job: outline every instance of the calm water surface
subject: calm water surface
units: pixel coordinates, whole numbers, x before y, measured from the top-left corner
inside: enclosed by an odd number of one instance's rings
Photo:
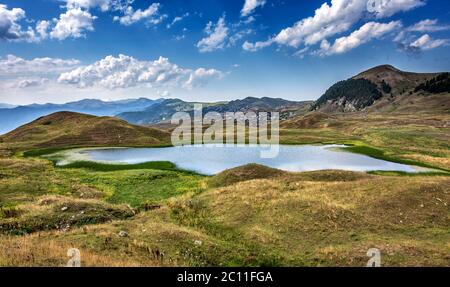
[[[256,163],[287,171],[309,171],[333,169],[356,171],[392,171],[417,172],[419,168],[376,159],[364,155],[354,154],[340,150],[337,145],[317,146],[279,146],[279,155],[274,158],[261,158],[261,150],[268,150],[268,147],[257,146],[253,147],[249,146],[229,145],[220,147],[212,145],[195,145],[191,146],[160,148],[104,148],[71,150],[65,154],[65,159],[58,164],[65,164],[77,160],[84,160],[108,163],[116,163],[133,164],[154,161],[169,161],[174,163],[180,168],[195,171],[202,174],[211,175],[216,174],[227,169],[251,163]]]

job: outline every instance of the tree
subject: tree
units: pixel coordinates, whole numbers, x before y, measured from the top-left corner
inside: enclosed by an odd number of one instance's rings
[[[328,89],[323,96],[320,97],[316,102],[313,108],[314,109],[318,108],[323,105],[330,101],[342,101],[343,104],[350,103],[357,109],[362,109],[373,104],[374,102],[382,97],[382,94],[379,90],[376,84],[366,79],[348,79],[350,80],[341,81],[337,83]]]

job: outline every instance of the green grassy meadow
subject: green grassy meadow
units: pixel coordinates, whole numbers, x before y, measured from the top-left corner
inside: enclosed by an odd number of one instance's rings
[[[161,162],[132,165],[110,165],[88,162],[75,162],[66,166],[55,166],[54,162],[41,156],[61,149],[40,149],[21,142],[19,148],[7,143],[1,143],[0,174],[0,266],[65,266],[67,249],[73,247],[80,249],[83,266],[365,266],[367,249],[375,247],[381,249],[383,266],[448,266],[450,262],[450,178],[446,172],[450,169],[449,128],[445,126],[449,116],[433,116],[419,120],[405,116],[388,119],[370,118],[363,122],[351,118],[346,120],[337,118],[321,120],[318,127],[282,127],[281,144],[311,144],[328,143],[351,144],[350,150],[375,157],[440,169],[440,173],[408,174],[381,172],[367,173],[336,171],[323,171],[300,173],[284,172],[257,165],[251,165],[229,170],[212,177],[179,170],[171,163]]]

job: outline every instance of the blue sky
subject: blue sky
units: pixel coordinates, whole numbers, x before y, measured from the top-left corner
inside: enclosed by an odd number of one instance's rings
[[[164,1],[134,0],[0,0],[0,102],[18,104],[71,101],[83,98],[97,98],[108,100],[138,97],[173,97],[197,101],[217,101],[256,96],[280,97],[295,100],[309,100],[318,98],[330,85],[376,65],[391,64],[401,69],[420,72],[450,71],[450,1],[432,0],[337,0],[330,1],[266,0],[170,0]]]

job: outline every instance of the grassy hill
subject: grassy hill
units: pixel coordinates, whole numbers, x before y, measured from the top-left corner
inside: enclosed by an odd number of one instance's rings
[[[365,266],[368,259],[366,253],[369,248],[377,247],[381,250],[383,266],[444,266],[448,265],[450,219],[448,211],[450,179],[444,176],[415,176],[409,177],[369,175],[364,173],[333,171],[294,173],[276,171],[276,177],[266,168],[253,165],[235,169],[211,178],[150,169],[108,172],[95,172],[85,169],[73,169],[55,168],[41,160],[29,160],[13,167],[10,160],[0,159],[0,171],[2,175],[0,219],[0,266],[63,266],[67,260],[67,249],[74,246],[82,251],[82,266]],[[25,187],[39,174],[39,181],[34,181],[34,189]]]
[[[381,65],[368,70],[357,75],[352,79],[365,79],[370,81],[382,88],[383,82],[390,86],[392,89],[391,93],[396,94],[402,93],[413,89],[423,82],[432,78],[438,75],[440,73],[417,73],[402,71],[390,65]]]
[[[171,135],[167,132],[153,128],[132,125],[120,119],[108,117],[98,117],[89,115],[70,112],[58,112],[40,118],[0,137],[0,142],[16,147],[24,146],[38,148],[48,148],[84,146],[140,146],[165,145],[169,143]]]
[[[431,79],[430,79],[423,83],[419,85],[415,88],[415,92],[419,92],[422,91],[432,93],[450,93],[450,73],[443,73]]]
[[[367,249],[375,247],[381,250],[383,266],[447,266],[449,261],[450,221],[448,209],[450,180],[448,176],[428,174],[422,175],[377,174],[337,171],[289,173],[257,165],[249,165],[225,171],[213,177],[209,177],[148,165],[101,169],[90,166],[55,167],[47,159],[0,156],[0,266],[65,266],[67,249],[75,246],[82,251],[82,266],[365,266]],[[282,129],[282,140],[290,143],[333,142],[346,141],[366,144],[380,148],[379,152],[449,167],[448,127],[443,126],[448,117],[435,115],[423,117],[369,117],[319,114],[313,113],[304,121],[293,121]],[[48,135],[33,132],[57,123],[65,127],[66,132],[75,135],[71,130],[89,130],[104,121],[132,129],[136,128],[116,119],[62,113],[57,116],[41,119],[9,135],[8,141],[21,140],[22,147],[32,148],[60,136],[61,130],[56,127],[46,131]]]
[[[81,250],[83,266],[365,266],[368,259],[366,253],[369,248],[381,249],[382,266],[448,266],[450,261],[450,177],[444,173],[409,174],[381,172],[366,173],[331,170],[299,173],[286,172],[255,164],[234,168],[210,177],[178,170],[169,163],[149,163],[133,165],[109,165],[80,162],[70,166],[58,167],[48,160],[37,157],[23,157],[17,150],[32,150],[52,147],[61,148],[76,146],[144,146],[161,145],[169,142],[170,133],[159,129],[132,125],[120,119],[62,112],[43,117],[0,137],[0,266],[64,266],[67,261],[67,249],[75,247]],[[351,149],[374,157],[420,164],[450,170],[450,112],[446,93],[432,94],[422,89],[398,94],[398,87],[414,88],[421,76],[400,72],[390,67],[380,67],[361,75],[372,81],[383,97],[361,111],[341,113],[317,111],[307,113],[304,105],[291,112],[295,115],[281,122],[280,140],[285,144],[342,143],[354,145]],[[434,89],[436,81],[430,81],[423,89]],[[183,103],[172,102],[176,109],[185,107]]]

